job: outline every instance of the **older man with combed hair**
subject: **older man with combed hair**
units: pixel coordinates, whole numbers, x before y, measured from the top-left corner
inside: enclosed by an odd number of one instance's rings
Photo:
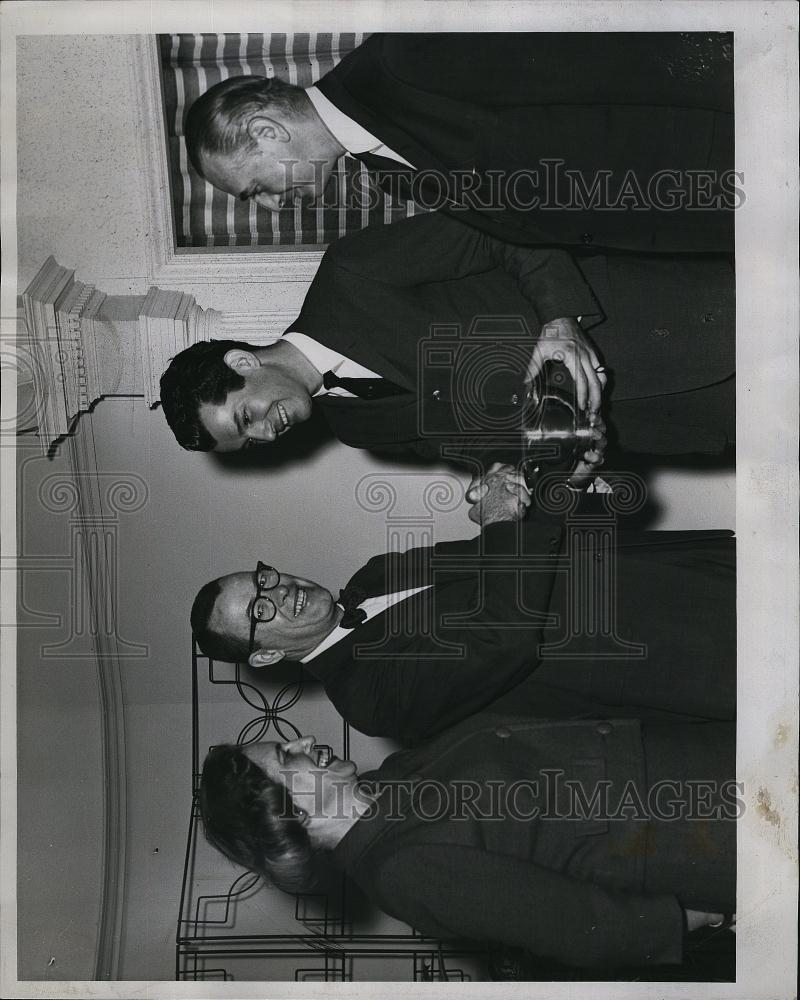
[[[210,183],[237,198],[251,198],[270,211],[292,198],[315,199],[322,194],[338,158],[348,151],[377,173],[387,190],[449,212],[470,225],[513,242],[621,248],[651,252],[733,251],[733,210],[740,196],[733,171],[733,47],[730,33],[451,33],[373,34],[313,86],[303,89],[272,79],[234,76],[215,85],[190,107],[184,130],[191,162]]]

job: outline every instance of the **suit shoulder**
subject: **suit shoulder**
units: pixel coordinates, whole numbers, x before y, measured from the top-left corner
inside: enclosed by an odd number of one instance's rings
[[[470,229],[442,212],[426,212],[391,223],[370,225],[362,229],[339,238],[329,245],[323,257],[323,263],[330,267],[384,272],[387,279],[391,279],[391,272],[385,267],[385,261],[390,255],[399,257],[411,253],[424,256],[446,254],[460,239],[469,241],[474,238]]]
[[[354,575],[349,584],[355,586],[368,586],[370,581],[375,585],[384,580],[387,588],[383,592],[388,593],[406,584],[409,571],[413,569],[418,573],[424,573],[429,565],[432,551],[429,547],[423,546],[406,550],[402,552],[394,551],[374,556]]]

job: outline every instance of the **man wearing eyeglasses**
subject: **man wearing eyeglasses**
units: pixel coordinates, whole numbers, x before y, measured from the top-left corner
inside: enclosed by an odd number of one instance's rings
[[[592,577],[581,587],[562,552],[562,521],[538,509],[523,522],[531,501],[520,476],[509,466],[495,465],[486,478],[481,499],[470,510],[470,518],[483,526],[479,537],[375,556],[353,576],[338,598],[318,584],[259,562],[255,570],[230,574],[205,584],[196,597],[190,617],[200,650],[212,658],[264,668],[283,660],[299,662],[322,683],[329,698],[346,721],[366,734],[413,742],[432,736],[507,695],[518,712],[527,703],[533,713],[554,716],[603,711],[622,705],[660,717],[667,713],[710,719],[733,719],[735,712],[735,585],[734,540],[728,532],[625,532],[617,548],[593,552],[587,557]],[[597,614],[592,634],[572,635],[569,658],[549,658],[543,643],[555,646],[570,635],[571,595],[580,592],[587,620]],[[602,608],[618,607],[617,621],[605,621]]]

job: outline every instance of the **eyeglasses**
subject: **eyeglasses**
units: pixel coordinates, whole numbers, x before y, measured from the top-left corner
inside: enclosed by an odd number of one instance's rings
[[[258,624],[268,622],[275,618],[277,609],[273,601],[265,593],[277,587],[280,581],[280,574],[276,569],[259,561],[254,576],[256,595],[250,610],[251,625],[250,630],[248,656],[253,653],[255,642],[255,632]]]

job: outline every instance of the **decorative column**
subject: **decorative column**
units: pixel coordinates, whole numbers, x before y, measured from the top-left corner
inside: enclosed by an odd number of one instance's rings
[[[60,265],[50,256],[22,295],[32,361],[36,424],[46,451],[63,435],[68,434],[77,416],[105,395],[143,396],[151,408],[159,402],[159,378],[173,356],[201,339],[241,339],[258,345],[271,343],[282,332],[290,318],[280,314],[228,314],[223,317],[217,310],[198,307],[193,294],[151,287],[145,295],[108,295],[75,278],[75,272]]]

